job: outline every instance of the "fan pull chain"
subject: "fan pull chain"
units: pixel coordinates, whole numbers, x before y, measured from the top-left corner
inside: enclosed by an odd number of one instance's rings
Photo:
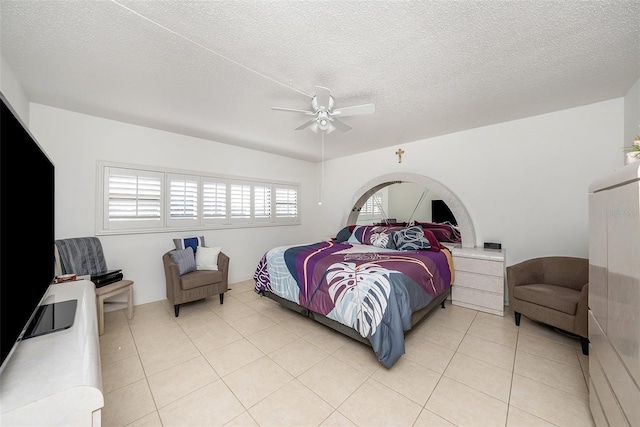
[[[319,186],[319,194],[318,199],[319,197],[318,205],[322,205],[323,188],[324,184],[324,150],[325,152],[324,136],[325,132],[323,130],[321,133],[321,174]]]

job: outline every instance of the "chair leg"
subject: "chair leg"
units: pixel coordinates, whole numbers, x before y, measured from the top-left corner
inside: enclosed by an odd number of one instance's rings
[[[517,326],[519,326],[521,318],[521,313],[517,312],[514,312],[515,320],[516,327]]]
[[[134,311],[133,302],[133,284],[131,284],[128,289],[128,297],[127,316],[128,320],[133,318],[133,309]]]
[[[179,304],[175,305],[174,306],[175,317],[178,317],[179,315]]]
[[[219,294],[220,304],[223,304],[224,297],[224,293],[220,293],[222,294]]]
[[[589,354],[589,339],[584,337],[580,337],[581,341],[582,351],[583,355],[588,356]]]

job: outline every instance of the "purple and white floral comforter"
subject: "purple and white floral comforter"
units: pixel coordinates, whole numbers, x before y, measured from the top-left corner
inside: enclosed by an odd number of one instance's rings
[[[361,335],[369,340],[380,362],[390,368],[404,353],[404,332],[411,328],[411,314],[427,305],[436,297],[450,288],[453,276],[453,270],[450,253],[446,249],[438,252],[425,250],[399,251],[379,248],[367,245],[355,245],[330,241],[302,245],[278,247],[270,250],[262,257],[254,274],[256,292],[268,291],[357,330]]]

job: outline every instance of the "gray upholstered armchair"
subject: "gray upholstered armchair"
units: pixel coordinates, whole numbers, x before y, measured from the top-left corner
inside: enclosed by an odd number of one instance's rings
[[[588,296],[589,264],[588,259],[571,257],[555,256],[549,256],[532,259],[507,267],[507,282],[509,293],[509,306],[514,310],[515,322],[519,327],[521,314],[533,320],[547,324],[580,337],[583,354],[588,355]]]
[[[223,304],[224,294],[228,289],[228,277],[229,257],[222,252],[219,253],[217,262],[218,270],[198,270],[180,275],[178,266],[172,259],[170,255],[172,251],[169,251],[162,256],[166,281],[166,291],[167,299],[174,305],[175,317],[179,317],[179,310],[180,304],[206,298],[213,295],[219,294],[220,304]]]

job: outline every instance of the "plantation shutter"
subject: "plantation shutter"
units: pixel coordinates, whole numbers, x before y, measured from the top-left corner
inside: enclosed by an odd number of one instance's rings
[[[135,228],[153,228],[162,226],[162,173],[131,169],[108,167],[104,169],[105,175],[104,183],[106,187],[105,191],[107,199],[104,208],[104,228],[108,230],[114,230],[131,228],[135,222]]]
[[[250,220],[251,216],[251,186],[244,184],[234,184],[236,183],[230,185],[230,216],[232,222],[240,220]]]
[[[202,198],[203,210],[203,219],[204,223],[221,223],[226,222],[227,216],[227,185],[225,182],[215,181],[203,180],[203,194]]]
[[[271,215],[271,186],[254,186],[254,217],[257,221],[261,219],[266,220],[270,219]]]
[[[275,215],[276,219],[283,220],[289,219],[289,220],[298,218],[298,193],[297,188],[287,187],[277,187],[275,190]]]
[[[199,212],[199,198],[198,194],[199,190],[199,181],[198,177],[186,175],[169,174],[168,178],[169,182],[169,222],[171,226],[181,226],[198,224]]]

